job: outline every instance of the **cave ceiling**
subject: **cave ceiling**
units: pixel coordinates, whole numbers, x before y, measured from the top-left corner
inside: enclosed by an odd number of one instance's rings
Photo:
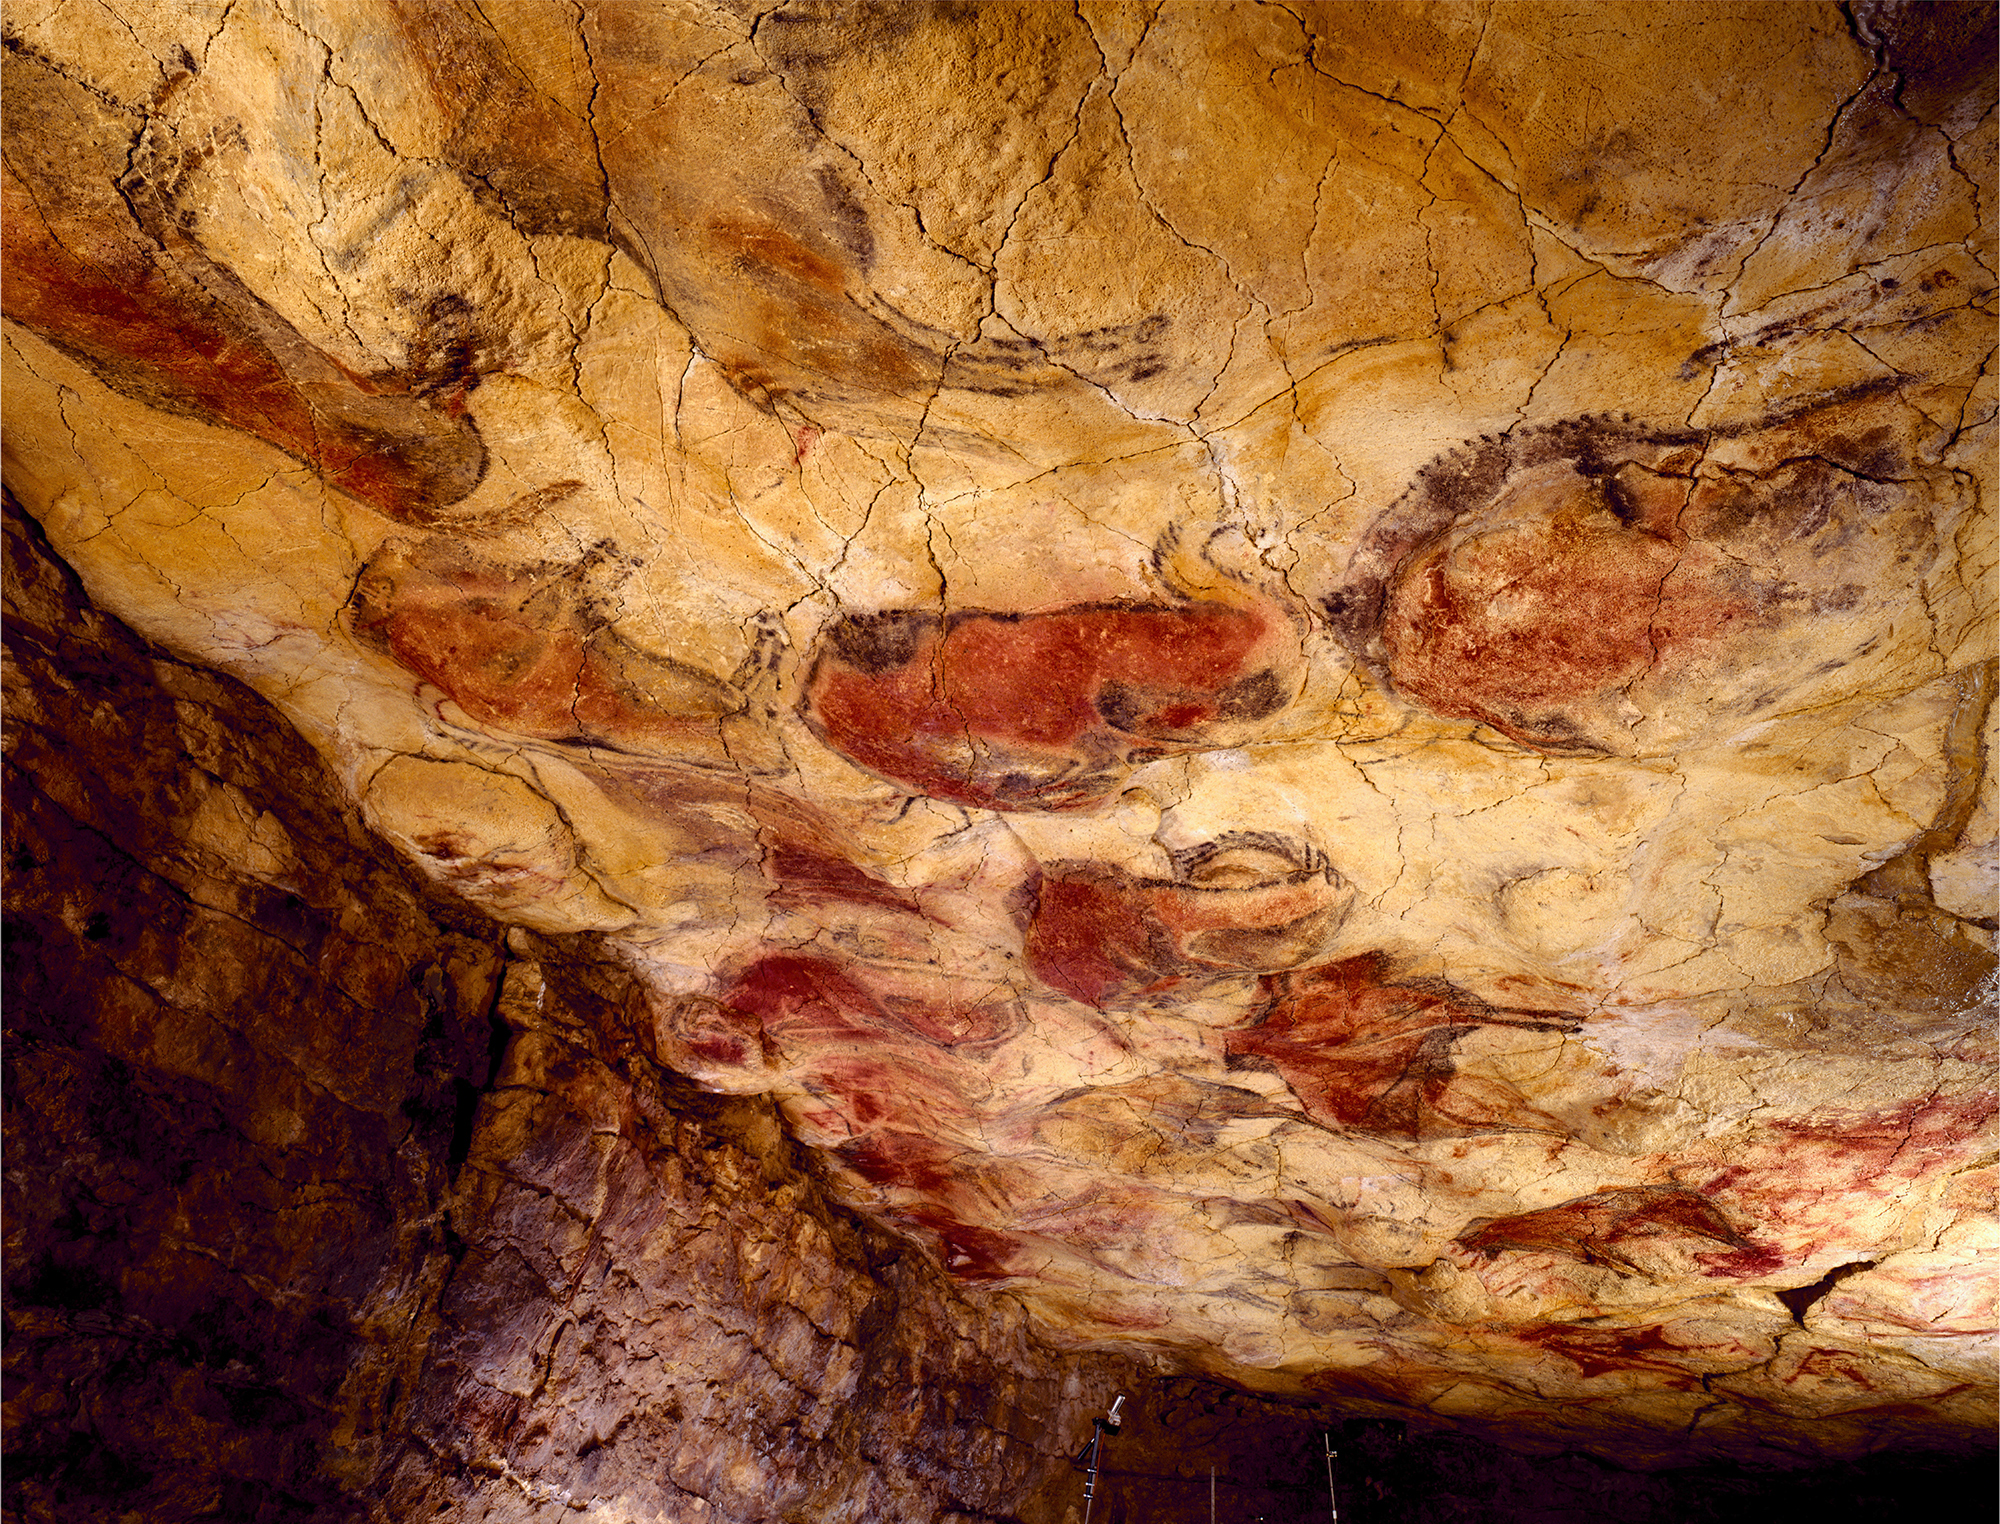
[[[786,5],[418,0],[17,1],[6,8],[6,485],[101,604],[151,640],[249,682],[313,742],[377,831],[431,876],[509,925],[594,936],[649,992],[620,1040],[712,1089],[770,1095],[845,1199],[1078,1345],[1132,1348],[1254,1389],[1623,1447],[1852,1452],[1991,1426],[1993,782],[1994,12],[1985,5]],[[214,847],[257,865],[259,822],[217,813]]]

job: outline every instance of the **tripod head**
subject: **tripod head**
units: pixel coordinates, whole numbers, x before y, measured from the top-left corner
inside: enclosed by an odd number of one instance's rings
[[[1093,1431],[1091,1437],[1073,1460],[1072,1465],[1080,1469],[1087,1467],[1094,1473],[1097,1465],[1097,1452],[1102,1437],[1107,1434],[1116,1435],[1122,1430],[1121,1411],[1126,1396],[1122,1393],[1118,1393],[1106,1416],[1093,1418]]]

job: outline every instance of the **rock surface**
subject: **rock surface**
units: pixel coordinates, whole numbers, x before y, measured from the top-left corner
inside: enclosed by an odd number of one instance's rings
[[[370,836],[314,754],[267,704],[236,682],[147,648],[95,610],[10,511],[7,521],[7,1518],[26,1520],[549,1518],[862,1520],[1061,1516],[1082,1483],[1066,1462],[1093,1406],[1152,1377],[1129,1361],[1050,1349],[1011,1302],[957,1288],[910,1246],[833,1205],[766,1101],[699,1094],[622,1039],[639,995],[587,939],[527,940],[438,893]]]
[[[100,603],[152,640],[256,688],[316,747],[372,828],[436,881],[522,934],[593,937],[632,986],[618,1024],[555,1018],[509,1059],[541,1101],[479,1114],[505,1155],[647,1110],[640,1059],[724,1092],[768,1095],[843,1200],[1076,1346],[1140,1352],[1279,1400],[1351,1403],[1654,1464],[1709,1454],[1761,1461],[1977,1442],[1993,1425],[1993,777],[1993,7],[1976,5],[877,6],[190,3],[15,6],[7,14],[7,484]],[[590,1260],[546,1215],[573,1189],[640,1234],[674,1194],[551,1145],[529,1301]],[[232,858],[279,850],[217,807]]]

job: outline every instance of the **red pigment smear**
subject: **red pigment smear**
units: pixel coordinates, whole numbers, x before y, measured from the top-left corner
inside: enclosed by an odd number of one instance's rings
[[[1642,1370],[1660,1371],[1674,1378],[1666,1384],[1673,1388],[1692,1386],[1698,1378],[1687,1369],[1688,1347],[1672,1342],[1662,1326],[1627,1329],[1593,1329],[1564,1324],[1525,1328],[1516,1335],[1520,1340],[1571,1361],[1585,1379],[1609,1373]]]
[[[1447,994],[1378,983],[1384,964],[1378,956],[1364,955],[1290,980],[1259,1025],[1228,1035],[1228,1053],[1263,1058],[1275,1066],[1315,1121],[1413,1141],[1424,1129],[1424,1113],[1435,1104],[1452,1077],[1451,1049],[1459,1033],[1475,1024],[1477,1017],[1456,1007]]]
[[[1967,1095],[1919,1097],[1879,1111],[1784,1119],[1771,1123],[1761,1137],[1731,1149],[1732,1161],[1700,1184],[1703,1193],[1727,1202],[1738,1216],[1764,1224],[1768,1230],[1822,1217],[1828,1199],[1858,1192],[1875,1201],[1990,1149],[1989,1132],[2000,1098],[1984,1087]],[[1718,1278],[1755,1278],[1782,1268],[1786,1261],[1773,1251],[1747,1249],[1705,1260],[1705,1274]]]
[[[754,1015],[725,1005],[705,1003],[691,1008],[678,1024],[677,1036],[683,1045],[695,1054],[713,1064],[729,1068],[747,1067],[773,1057],[770,1045]]]
[[[251,434],[310,466],[332,486],[393,518],[405,521],[455,501],[475,486],[483,469],[483,448],[469,422],[444,416],[394,389],[355,378],[297,334],[277,313],[245,294],[238,297],[257,322],[188,283],[171,280],[136,243],[100,243],[100,262],[78,256],[49,233],[33,203],[8,174],[6,204],[6,314],[85,360],[114,388],[149,403]],[[258,329],[274,330],[311,363],[314,374],[303,382],[292,375]]]
[[[914,895],[869,874],[851,863],[797,846],[781,845],[771,850],[765,862],[765,872],[780,885],[771,902],[785,908],[831,900],[915,912],[919,911]]]
[[[1479,720],[1526,744],[1562,744],[1577,733],[1562,711],[1626,686],[1692,643],[1724,637],[1753,619],[1757,611],[1723,583],[1712,552],[1621,525],[1607,514],[1579,523],[1558,518],[1499,529],[1449,544],[1411,566],[1392,590],[1382,628],[1396,688],[1444,715]]]
[[[887,1130],[946,1135],[974,1125],[967,1097],[968,1070],[947,1051],[953,1044],[993,1036],[1010,1015],[977,1006],[878,998],[826,960],[789,955],[765,958],[744,971],[725,998],[730,1008],[760,1025],[763,1034],[802,1075],[806,1086],[856,1136]]]
[[[1638,676],[1652,660],[1651,629],[1659,587],[1677,558],[1672,546],[1656,538],[1616,531],[1581,534],[1562,543],[1534,530],[1505,530],[1478,538],[1431,559],[1397,584],[1385,626],[1397,686],[1442,712],[1492,708],[1533,708],[1560,705]]]
[[[1108,1000],[1167,987],[1193,971],[1223,968],[1267,969],[1256,955],[1283,934],[1315,923],[1335,900],[1336,890],[1326,878],[1316,875],[1251,889],[1214,890],[1136,877],[1122,870],[1094,863],[1052,866],[1041,880],[1026,944],[1028,961],[1038,979],[1072,998],[1101,1009]],[[1232,946],[1230,932],[1249,934]]]
[[[584,692],[586,661],[584,635],[574,627],[538,628],[518,610],[501,601],[470,597],[456,604],[423,603],[396,610],[385,630],[392,653],[404,666],[451,697],[477,721],[552,740],[573,736],[580,730],[574,707]]]
[[[829,961],[793,956],[763,958],[742,973],[725,999],[732,1008],[757,1016],[767,1034],[787,1043],[816,1041],[834,1042],[880,1029],[885,1023],[874,1001]]]
[[[464,577],[443,597],[411,596],[379,623],[380,634],[398,663],[447,695],[477,721],[541,739],[598,741],[635,750],[713,741],[717,715],[677,713],[663,708],[622,670],[620,663],[646,665],[608,631],[586,631],[571,611],[536,617],[521,607],[521,592],[501,579]]]
[[[1049,876],[1042,881],[1025,948],[1031,968],[1042,982],[1085,1004],[1101,1008],[1109,997],[1174,981],[1176,960],[1163,928],[1135,902],[1128,885],[1109,873],[1101,877]]]
[[[964,1180],[963,1150],[914,1133],[886,1130],[850,1140],[832,1151],[841,1162],[872,1184],[905,1189],[938,1198],[958,1187]]]
[[[1486,1080],[1469,1085],[1456,1077],[1452,1051],[1458,1039],[1476,1026],[1490,1024],[1559,1031],[1564,1021],[1497,1016],[1445,985],[1383,983],[1386,961],[1377,953],[1265,981],[1276,999],[1257,1025],[1227,1034],[1228,1054],[1262,1059],[1278,1070],[1313,1120],[1376,1136],[1407,1141],[1516,1129],[1562,1130],[1516,1095]]]
[[[1786,1217],[1788,1207],[1814,1205],[1825,1193],[1866,1187],[1872,1192],[1912,1183],[1987,1146],[1986,1133],[2000,1105],[2000,1098],[1984,1089],[1961,1096],[1921,1096],[1885,1110],[1777,1120],[1762,1137],[1733,1151],[1735,1162],[1719,1168],[1701,1187],[1705,1194],[1755,1204],[1749,1215],[1761,1220]]]
[[[1777,1249],[1753,1244],[1722,1254],[1701,1257],[1704,1277],[1717,1278],[1759,1280],[1785,1267],[1787,1260],[1785,1255]]]
[[[1853,1352],[1819,1347],[1801,1358],[1790,1375],[1783,1378],[1784,1384],[1794,1385],[1804,1381],[1832,1381],[1851,1385],[1870,1392],[1878,1390],[1877,1384],[1868,1377],[1883,1374]]]
[[[1741,1251],[1753,1248],[1710,1201],[1693,1191],[1663,1187],[1636,1187],[1597,1193],[1539,1211],[1476,1222],[1456,1242],[1491,1259],[1507,1249],[1546,1253],[1633,1269],[1622,1247],[1648,1241],[1691,1240]]]
[[[993,1039],[1008,1029],[1010,1012],[987,1005],[940,1000],[931,1006],[904,999],[878,999],[829,961],[783,954],[758,961],[741,974],[726,999],[731,1008],[754,1015],[775,1040],[809,1057],[859,1049],[869,1052],[901,1046],[922,1062],[931,1064],[929,1088],[937,1088],[936,1055],[924,1051],[929,1044],[944,1047]],[[830,1075],[839,1060],[830,1056],[818,1067]]]
[[[896,647],[864,651],[838,633],[824,646],[808,686],[806,709],[829,744],[853,761],[920,793],[982,808],[1051,810],[1085,806],[1110,792],[1122,768],[1194,746],[1213,725],[1265,718],[1289,699],[1274,667],[1280,622],[1268,614],[1219,605],[1182,607],[1089,607],[1041,615],[960,615],[947,623],[911,616]]]
[[[986,1282],[1010,1279],[1015,1273],[1009,1268],[1022,1241],[1014,1235],[965,1223],[936,1208],[917,1208],[894,1214],[938,1237],[944,1269],[957,1279],[969,1282]]]

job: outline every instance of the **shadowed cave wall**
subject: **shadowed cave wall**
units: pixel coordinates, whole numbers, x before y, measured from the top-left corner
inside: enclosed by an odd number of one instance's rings
[[[1639,1474],[1584,1455],[1511,1452],[1504,1431],[1425,1434],[1358,1409],[1274,1402],[1145,1363],[1048,1347],[1011,1302],[955,1288],[917,1249],[833,1206],[764,1101],[706,1094],[634,1050],[629,981],[583,939],[512,935],[414,875],[359,825],[311,751],[254,692],[150,646],[98,611],[10,500],[6,532],[6,1520],[196,1521],[623,1518],[749,1521],[1075,1520],[1084,1479],[1071,1454],[1112,1392],[1131,1393],[1123,1432],[1106,1440],[1096,1519],[1204,1519],[1212,1474],[1221,1519],[1325,1518],[1323,1446],[1337,1446],[1342,1517],[1362,1521],[1570,1520],[1613,1509],[1632,1522],[1879,1518],[1912,1496],[1976,1500],[1989,1485],[1984,1459],[1900,1454],[1781,1473],[1722,1466]]]
[[[1091,1524],[1219,1518],[1321,1518],[1334,1443],[1345,1519],[1833,1519],[1941,1508],[1981,1472],[1995,1423],[1996,564],[1995,7],[1990,3],[951,3],[947,0],[9,0],[0,22],[7,498],[6,1519],[1080,1520],[1076,1449],[1114,1391],[1130,1397]]]
[[[635,1517],[773,1519],[1005,1517],[1050,1477],[1083,1413],[1136,1376],[1126,1362],[1053,1354],[1008,1303],[968,1301],[911,1249],[831,1206],[764,1103],[703,1094],[619,1044],[630,989],[582,940],[522,940],[426,886],[361,829],[304,743],[250,691],[147,646],[95,609],[10,508],[7,518],[7,1516],[12,1519],[556,1518],[595,1495],[618,1495]]]

